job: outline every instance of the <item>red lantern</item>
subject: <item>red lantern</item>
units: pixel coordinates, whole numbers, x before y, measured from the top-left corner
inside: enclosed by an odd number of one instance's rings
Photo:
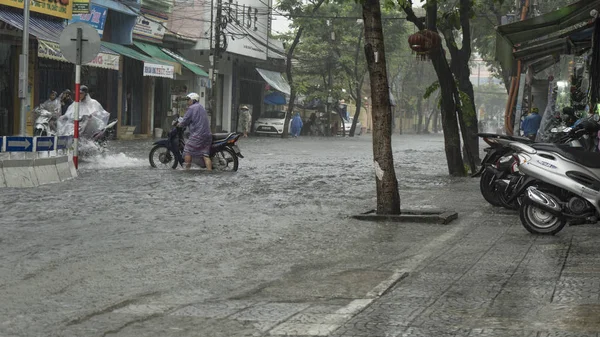
[[[441,37],[436,32],[429,30],[423,30],[409,36],[408,40],[410,48],[417,53],[418,56],[423,60],[427,58],[427,54],[433,49],[439,47],[441,41]]]

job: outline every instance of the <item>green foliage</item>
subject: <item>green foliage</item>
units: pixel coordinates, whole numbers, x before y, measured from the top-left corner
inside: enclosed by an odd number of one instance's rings
[[[423,98],[427,99],[434,93],[439,90],[440,86],[439,80],[434,82],[430,85],[430,86],[426,88],[425,93],[423,96]]]

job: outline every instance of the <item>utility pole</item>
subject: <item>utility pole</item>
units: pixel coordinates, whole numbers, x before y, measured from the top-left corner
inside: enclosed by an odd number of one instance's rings
[[[214,43],[212,56],[212,72],[211,76],[210,99],[209,99],[211,119],[211,130],[213,133],[217,131],[216,129],[217,113],[216,91],[218,79],[218,66],[220,58],[221,52],[221,33],[222,11],[222,0],[217,0],[216,16],[215,20],[210,24],[214,24]]]
[[[19,132],[21,136],[26,136],[26,122],[28,109],[29,107],[27,103],[29,91],[28,89],[29,83],[28,67],[29,65],[29,35],[30,1],[26,0],[24,2],[24,18],[22,42],[22,53],[19,59],[19,85],[18,92],[21,104],[20,109],[20,130]]]

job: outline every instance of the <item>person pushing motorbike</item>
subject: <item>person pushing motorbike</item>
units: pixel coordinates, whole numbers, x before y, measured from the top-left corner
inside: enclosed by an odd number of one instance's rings
[[[212,170],[212,162],[210,158],[210,151],[212,143],[212,135],[210,129],[208,116],[206,111],[203,106],[199,104],[199,95],[196,93],[190,93],[187,95],[188,101],[187,99],[188,108],[182,120],[178,126],[183,127],[189,126],[190,135],[185,144],[184,153],[185,169],[188,170],[191,168],[192,158],[202,156],[208,171]]]

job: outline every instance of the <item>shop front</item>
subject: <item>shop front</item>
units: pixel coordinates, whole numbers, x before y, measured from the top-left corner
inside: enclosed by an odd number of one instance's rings
[[[138,137],[147,137],[153,135],[154,123],[154,108],[157,79],[173,79],[175,67],[167,62],[152,57],[125,46],[106,42],[102,42],[104,47],[123,56],[119,68],[119,77],[117,81],[117,97],[122,97],[117,116],[119,123],[117,129],[118,137],[122,139]]]
[[[154,119],[153,127],[160,133],[170,128],[172,120],[178,116],[183,116],[187,107],[187,103],[186,95],[190,92],[196,92],[201,96],[200,104],[204,105],[205,96],[204,87],[208,78],[208,74],[197,64],[188,60],[175,52],[166,48],[153,44],[139,41],[135,41],[134,45],[146,54],[152,57],[168,63],[174,66],[174,77],[171,81],[163,78],[155,80]]]

